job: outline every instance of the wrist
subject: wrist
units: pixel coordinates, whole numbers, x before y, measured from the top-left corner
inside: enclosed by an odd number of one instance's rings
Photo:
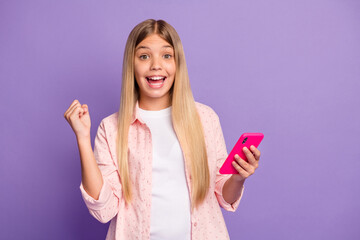
[[[241,177],[239,174],[233,174],[230,179],[233,181],[239,183],[237,184],[242,184],[244,183],[246,179]]]
[[[91,141],[91,140],[90,136],[80,136],[82,137],[76,136],[77,141],[80,146],[81,143],[81,145],[90,143]]]

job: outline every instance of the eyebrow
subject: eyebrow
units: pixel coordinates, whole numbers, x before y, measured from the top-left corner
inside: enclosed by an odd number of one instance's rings
[[[141,45],[139,46],[135,49],[136,51],[140,49],[149,49],[150,51],[150,48],[146,46]],[[172,46],[170,45],[166,45],[162,46],[162,48],[172,48]]]

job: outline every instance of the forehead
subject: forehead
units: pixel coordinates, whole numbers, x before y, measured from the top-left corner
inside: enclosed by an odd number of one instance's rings
[[[136,48],[136,51],[140,49],[158,50],[162,49],[171,48],[172,50],[172,46],[166,41],[158,35],[156,34],[152,34],[148,36],[145,39],[140,42]]]

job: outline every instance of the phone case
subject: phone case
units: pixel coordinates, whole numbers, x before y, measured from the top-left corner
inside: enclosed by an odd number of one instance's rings
[[[243,159],[248,162],[248,161],[242,149],[246,146],[251,152],[250,147],[252,145],[254,145],[257,149],[264,136],[262,133],[246,133],[242,134],[237,142],[233,148],[222,166],[219,170],[220,174],[239,174],[237,170],[233,167],[232,162],[232,161],[236,161],[234,156],[237,154]]]

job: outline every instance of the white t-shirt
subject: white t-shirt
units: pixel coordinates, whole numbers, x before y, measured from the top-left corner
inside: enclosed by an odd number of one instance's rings
[[[151,215],[150,240],[191,240],[191,226],[189,193],[186,181],[185,170],[185,165],[180,145],[172,125],[171,114],[171,106],[165,109],[154,111],[139,109],[140,115],[150,130],[152,138],[152,192]]]

